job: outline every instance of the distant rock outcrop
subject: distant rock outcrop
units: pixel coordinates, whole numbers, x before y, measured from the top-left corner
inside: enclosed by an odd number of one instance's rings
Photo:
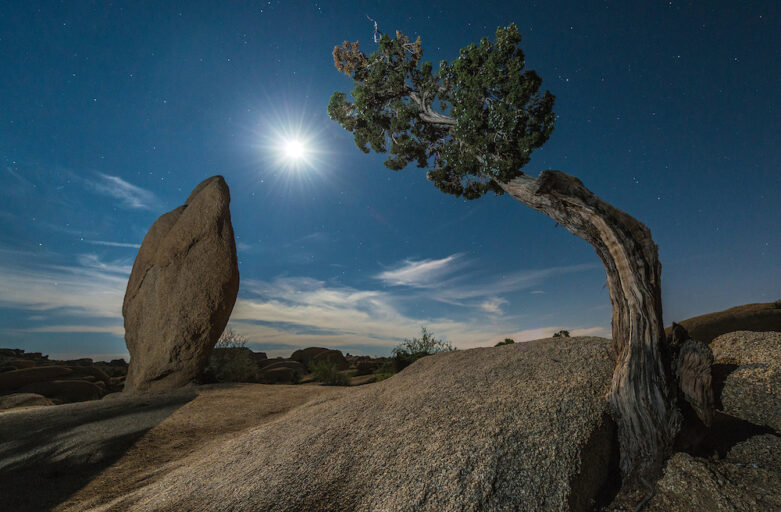
[[[57,378],[65,376],[73,372],[70,368],[62,366],[41,366],[21,369],[0,373],[0,393],[13,391],[30,384],[47,381]]]
[[[102,397],[104,389],[92,382],[84,380],[53,380],[55,381],[39,382],[27,385],[19,390],[23,393],[32,393],[37,394],[64,402],[78,402],[98,399]]]
[[[608,416],[605,395],[610,385],[614,362],[610,340],[597,338],[566,338],[525,343],[526,351],[514,346],[456,351],[424,357],[390,379],[374,384],[334,391],[279,418],[236,435],[223,443],[208,445],[168,473],[121,498],[114,495],[109,510],[202,510],[207,503],[221,510],[328,511],[354,510],[481,511],[522,510],[592,510],[610,471],[618,471],[614,426]]]
[[[723,334],[739,331],[752,331],[756,332],[781,331],[781,308],[776,307],[776,303],[757,303],[738,306],[722,311],[699,316],[676,322],[683,326],[693,338],[709,343],[714,339]],[[665,332],[669,336],[672,331],[672,327],[668,327]]]
[[[307,369],[312,362],[327,361],[335,365],[337,370],[343,370],[348,367],[348,363],[344,355],[338,350],[319,347],[309,347],[309,348],[297,350],[292,354],[290,359],[300,362]]]
[[[226,325],[236,299],[239,283],[236,249],[229,208],[230,198],[229,190],[222,176],[215,176],[200,183],[183,205],[161,216],[152,226],[144,239],[131,272],[123,305],[126,344],[131,357],[124,391],[155,391],[175,388],[191,382],[203,369],[218,338]]]

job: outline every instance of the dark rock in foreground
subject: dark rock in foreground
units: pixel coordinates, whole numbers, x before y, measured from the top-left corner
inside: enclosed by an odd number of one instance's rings
[[[222,444],[206,446],[167,475],[112,503],[110,510],[204,510],[208,510],[340,511],[349,510],[400,511],[591,510],[610,469],[617,470],[614,426],[608,418],[605,396],[610,384],[614,361],[609,340],[597,338],[571,338],[446,353],[422,358],[402,372],[382,382],[356,388],[344,388],[294,410],[282,418],[247,431]]]
[[[18,407],[45,406],[53,405],[55,404],[45,397],[39,394],[29,393],[15,393],[7,395],[0,396],[0,411]]]
[[[224,330],[237,296],[239,280],[235,243],[229,208],[230,196],[227,185],[220,175],[204,181],[195,188],[185,204],[157,219],[143,240],[130,276],[123,305],[126,344],[131,355],[124,391],[157,391],[176,388],[191,382],[202,371],[219,336]]]

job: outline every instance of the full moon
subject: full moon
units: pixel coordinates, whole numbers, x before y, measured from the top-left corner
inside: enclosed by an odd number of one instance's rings
[[[301,140],[297,139],[290,139],[285,141],[283,147],[283,152],[286,158],[293,161],[298,161],[302,159],[306,156],[307,151],[305,145]]]

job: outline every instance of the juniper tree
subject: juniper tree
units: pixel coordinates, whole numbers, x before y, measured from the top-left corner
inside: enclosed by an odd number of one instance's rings
[[[542,79],[533,71],[525,69],[525,57],[519,46],[521,37],[515,25],[497,29],[495,41],[486,39],[462,48],[454,62],[441,61],[437,73],[430,62],[424,61],[420,37],[414,41],[397,31],[395,38],[383,34],[376,51],[367,55],[360,50],[358,42],[345,42],[332,51],[336,68],[354,80],[350,100],[344,92],[334,92],[328,106],[329,116],[353,134],[356,145],[364,152],[388,153],[385,166],[396,171],[412,163],[427,170],[427,177],[441,191],[472,200],[490,192],[509,195],[543,213],[592,245],[605,265],[612,306],[612,333],[616,364],[609,400],[618,428],[624,484],[633,485],[657,477],[681,423],[663,331],[660,282],[661,267],[649,228],[596,196],[576,178],[560,171],[547,170],[535,178],[522,172],[533,151],[543,145],[551,135],[555,120],[553,94],[541,90]]]

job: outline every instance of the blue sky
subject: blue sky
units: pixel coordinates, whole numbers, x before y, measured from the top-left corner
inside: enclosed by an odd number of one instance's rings
[[[609,335],[610,307],[603,268],[592,248],[544,216],[505,196],[468,201],[439,193],[415,166],[396,173],[384,168],[382,155],[360,153],[347,133],[325,115],[331,92],[351,90],[351,82],[332,67],[331,48],[345,40],[358,40],[370,52],[374,17],[382,31],[422,35],[426,60],[454,59],[460,48],[514,21],[523,35],[527,64],[556,96],[557,125],[551,138],[524,170],[532,175],[550,167],[574,174],[598,195],[644,222],[652,230],[662,261],[665,323],[749,302],[781,299],[781,240],[778,228],[781,194],[781,39],[781,10],[777,2],[487,2],[477,10],[472,2],[27,2],[7,5],[0,20],[0,142],[0,345],[64,356],[115,357],[125,355],[121,305],[128,274],[144,233],[159,215],[181,204],[195,185],[210,175],[223,174],[232,190],[231,207],[240,262],[241,287],[230,325],[250,339],[252,348],[284,356],[300,346],[323,345],[354,353],[385,354],[402,339],[416,335],[423,324],[460,348],[491,345],[504,338],[534,339],[564,328],[579,334]],[[281,160],[278,147],[291,134],[308,140],[310,165],[292,166]]]

